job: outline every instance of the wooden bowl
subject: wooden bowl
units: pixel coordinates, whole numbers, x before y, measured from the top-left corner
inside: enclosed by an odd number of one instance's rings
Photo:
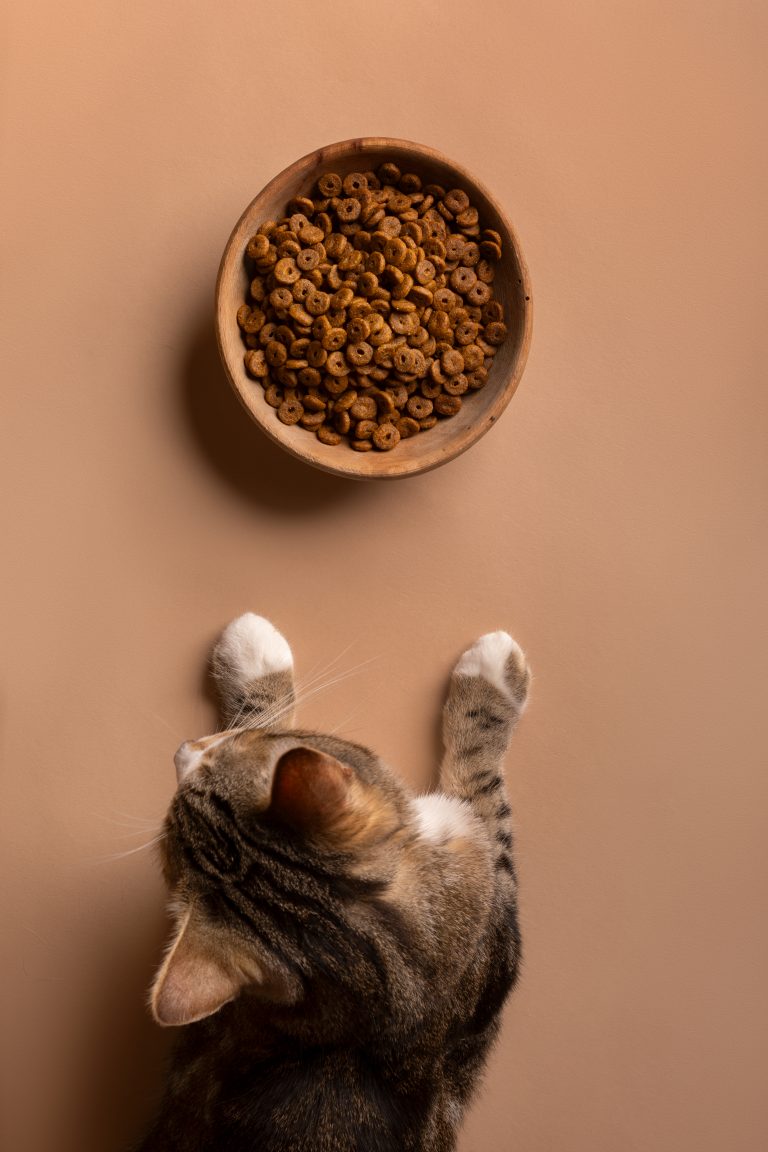
[[[248,206],[232,232],[221,261],[216,290],[216,320],[219,351],[229,379],[242,404],[267,435],[299,459],[328,472],[357,479],[391,479],[424,472],[444,464],[469,448],[498,420],[518,386],[528,354],[532,327],[531,292],[527,268],[514,229],[490,193],[468,172],[434,150],[412,142],[387,138],[352,139],[320,148],[295,162],[272,180]],[[282,424],[266,401],[262,384],[249,378],[244,366],[244,344],[235,318],[239,307],[246,301],[249,281],[243,257],[247,243],[262,222],[284,215],[287,201],[295,195],[311,195],[317,177],[329,169],[344,174],[375,169],[385,160],[394,161],[404,171],[414,171],[425,181],[464,189],[480,213],[481,226],[496,229],[503,237],[503,253],[493,285],[494,295],[503,305],[509,334],[495,356],[485,386],[467,397],[458,415],[440,420],[434,428],[402,441],[390,452],[357,453],[344,441],[336,446],[324,445],[307,429]]]

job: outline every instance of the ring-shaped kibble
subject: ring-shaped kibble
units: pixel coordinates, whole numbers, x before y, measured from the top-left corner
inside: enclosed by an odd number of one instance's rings
[[[349,408],[350,417],[354,420],[374,419],[377,411],[375,400],[369,396],[359,396]]]
[[[457,344],[462,346],[472,344],[477,337],[479,329],[477,323],[470,321],[464,321],[455,326],[454,333]]]
[[[338,232],[333,232],[327,238],[325,242],[326,253],[329,259],[334,260],[338,260],[348,246],[347,238]]]
[[[336,212],[338,219],[344,223],[351,223],[357,220],[360,215],[361,207],[359,200],[352,198],[347,198],[339,201],[336,207]]]
[[[407,211],[411,206],[411,201],[410,196],[400,192],[395,192],[390,195],[388,202],[388,208],[390,212],[399,215]]]
[[[457,261],[461,260],[466,244],[466,242],[463,236],[452,234],[446,239],[446,257],[448,261]]]
[[[258,303],[262,302],[266,298],[267,294],[264,278],[258,275],[251,280],[249,288],[249,292],[253,300]]]
[[[265,401],[270,407],[277,408],[281,405],[284,399],[283,390],[275,384],[269,384],[265,389]]]
[[[322,424],[316,431],[317,439],[323,444],[331,446],[336,446],[341,443],[341,435],[332,428],[326,424]]]
[[[456,294],[448,287],[439,287],[433,294],[433,302],[436,309],[446,312],[455,306],[457,302]]]
[[[373,451],[373,445],[371,440],[364,440],[354,439],[349,442],[354,451],[363,452]]]
[[[424,356],[417,348],[412,348],[412,366],[411,371],[416,377],[420,378],[426,375],[427,369],[427,364]]]
[[[241,326],[242,330],[247,334],[252,335],[258,333],[263,327],[266,321],[265,313],[259,309],[249,309],[248,314],[242,321]]]
[[[437,382],[429,376],[419,381],[419,390],[421,395],[429,399],[433,399],[440,394],[444,386],[444,382]]]
[[[346,329],[348,339],[351,344],[356,344],[363,341],[366,341],[371,332],[371,326],[365,318],[361,317],[356,317],[347,324]]]
[[[316,268],[320,262],[320,253],[314,248],[304,248],[299,251],[295,258],[298,267],[303,271],[310,271]]]
[[[423,396],[414,395],[409,398],[406,407],[409,415],[418,420],[426,418],[432,414],[433,408],[433,401]]]
[[[462,347],[462,355],[464,359],[465,367],[466,371],[471,372],[482,366],[484,359],[484,355],[482,349],[475,343],[473,343]]]
[[[328,353],[319,341],[315,340],[309,344],[307,351],[307,357],[308,363],[311,367],[318,368],[322,367],[326,362]]]
[[[482,256],[491,261],[498,262],[501,258],[502,250],[500,245],[492,241],[484,240],[479,244],[479,249]]]
[[[298,234],[299,239],[303,245],[310,246],[322,242],[324,238],[324,232],[318,227],[308,222],[300,228]]]
[[[387,238],[395,238],[400,236],[402,229],[402,224],[398,217],[385,215],[378,224],[378,230],[382,232]]]
[[[415,279],[419,285],[424,285],[432,281],[436,275],[436,268],[433,262],[426,258],[418,262],[415,269]]]
[[[316,412],[305,412],[300,419],[301,426],[307,429],[315,429],[324,423],[325,417],[321,410]]]
[[[495,300],[488,300],[482,309],[482,319],[485,324],[490,322],[503,320],[503,308],[499,301]]]
[[[300,277],[292,286],[291,291],[294,301],[302,303],[315,291],[313,282],[305,277]]]
[[[460,265],[451,273],[450,282],[452,288],[463,295],[468,292],[476,282],[477,278],[473,269]]]
[[[452,416],[457,414],[460,410],[462,406],[462,401],[459,395],[449,395],[443,394],[435,398],[434,405],[435,411],[442,416]]]
[[[376,274],[371,271],[366,271],[358,278],[358,288],[362,295],[367,296],[371,296],[379,289],[379,282]]]
[[[419,176],[414,173],[404,173],[397,184],[401,192],[410,195],[421,192],[422,182]]]
[[[388,238],[384,245],[383,253],[386,263],[396,268],[403,262],[407,251],[407,248],[403,240],[398,236],[393,236]]]
[[[338,432],[345,435],[350,431],[352,420],[348,410],[344,409],[336,413],[334,417],[334,425]]]
[[[245,356],[245,363],[246,369],[253,378],[262,378],[268,376],[269,370],[264,351],[260,349],[248,351]]]
[[[456,222],[463,228],[469,228],[474,227],[478,224],[479,216],[477,209],[470,205],[465,209],[456,215]]]
[[[405,345],[401,345],[396,348],[393,357],[393,361],[396,371],[404,375],[412,374],[413,370],[413,356],[414,350]]]
[[[355,367],[357,367],[368,364],[371,360],[373,356],[373,349],[371,345],[364,341],[354,344],[348,344],[346,351],[346,358],[349,363]]]
[[[463,372],[449,377],[443,385],[443,389],[446,394],[454,396],[460,396],[467,392],[469,385],[466,375]]]
[[[481,307],[489,301],[491,294],[491,290],[489,286],[478,279],[471,287],[467,293],[467,299],[470,304],[477,307]]]
[[[309,220],[303,212],[296,212],[291,214],[288,223],[289,231],[295,235],[298,235],[300,229],[309,224]]]
[[[378,168],[376,173],[382,184],[396,185],[399,181],[402,174],[400,169],[395,163],[391,162],[383,162]]]
[[[370,419],[365,419],[357,422],[355,426],[354,432],[356,439],[370,439],[378,426],[377,421]]]
[[[363,173],[355,172],[351,172],[344,177],[342,183],[343,191],[346,196],[353,196],[366,190],[368,186],[368,181],[366,177]]]
[[[456,215],[466,210],[469,206],[470,202],[467,193],[460,189],[451,189],[443,198],[443,202],[450,212]]]
[[[282,423],[289,425],[297,424],[304,414],[303,405],[297,400],[284,400],[277,410],[277,414]]]
[[[349,375],[337,376],[326,374],[323,380],[323,385],[326,391],[332,396],[336,397],[342,394],[347,390],[349,382]]]
[[[279,367],[284,364],[288,357],[286,348],[284,344],[276,340],[272,340],[266,347],[265,354],[267,362],[271,367]]]
[[[488,344],[495,346],[500,345],[505,339],[508,333],[507,326],[501,321],[493,321],[485,326],[484,337]]]
[[[339,351],[332,351],[329,355],[326,362],[325,367],[326,372],[335,377],[347,376],[349,369],[347,362],[343,353]]]
[[[348,287],[342,286],[335,292],[331,298],[330,304],[334,310],[345,309],[351,304],[354,298],[354,292]]]
[[[389,451],[395,448],[400,440],[400,433],[397,428],[393,423],[383,423],[377,427],[373,434],[373,443],[375,448],[381,451]]]
[[[269,299],[270,304],[277,310],[287,310],[293,302],[293,296],[291,290],[286,287],[279,287],[274,289],[270,294]]]
[[[301,277],[301,272],[296,263],[294,257],[284,257],[278,261],[275,266],[273,274],[276,281],[280,284],[288,285],[292,284]]]
[[[257,234],[250,239],[246,250],[248,255],[253,259],[262,259],[267,255],[269,248],[269,242],[268,237],[262,234]]]
[[[330,353],[332,353],[343,347],[346,342],[347,338],[345,330],[339,327],[332,327],[323,336],[321,342],[324,349]]]
[[[431,414],[429,417],[419,420],[420,430],[425,431],[429,430],[437,424],[438,418],[435,414]]]
[[[409,416],[399,418],[394,424],[400,434],[401,438],[405,439],[410,438],[418,434],[421,430],[418,421]]]
[[[478,263],[480,259],[480,251],[478,245],[471,240],[465,246],[461,259],[463,264],[470,267],[475,267]]]
[[[490,284],[495,280],[495,271],[493,266],[487,259],[481,259],[475,267],[475,270],[479,280],[485,283]]]
[[[485,366],[480,365],[477,369],[472,372],[467,373],[466,380],[473,392],[479,392],[481,388],[485,383],[488,378],[488,371]]]
[[[336,411],[344,411],[350,409],[358,397],[358,393],[353,389],[348,389],[338,397],[333,404]]]
[[[317,182],[317,187],[322,197],[332,198],[338,196],[342,190],[342,180],[341,176],[334,172],[327,172],[320,176]]]
[[[300,303],[297,302],[292,304],[288,311],[290,316],[300,328],[310,328],[313,318]]]
[[[305,302],[306,312],[315,317],[328,311],[330,304],[330,297],[328,293],[323,291],[313,290],[307,297]]]
[[[366,274],[373,274],[377,277],[383,273],[386,266],[386,261],[382,252],[371,252],[366,259]]]

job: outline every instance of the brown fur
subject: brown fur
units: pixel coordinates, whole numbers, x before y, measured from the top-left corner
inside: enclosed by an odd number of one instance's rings
[[[500,768],[511,732],[525,702],[528,674],[519,649],[509,656],[500,689],[482,675],[453,674],[444,712],[446,754],[441,773],[442,792],[459,799],[456,821],[426,832],[418,801],[372,752],[340,739],[284,726],[293,708],[292,673],[284,669],[246,682],[218,648],[213,662],[230,731],[194,745],[201,758],[181,782],[166,819],[163,862],[178,926],[152,989],[152,1008],[159,1023],[182,1025],[160,1114],[139,1152],[451,1152],[457,1128],[497,1030],[501,1007],[516,978],[520,951],[509,809]]]

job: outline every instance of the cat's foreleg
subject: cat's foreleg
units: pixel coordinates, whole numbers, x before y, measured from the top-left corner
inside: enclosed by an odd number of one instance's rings
[[[289,727],[293,721],[295,702],[292,652],[285,638],[268,620],[253,613],[246,613],[231,622],[224,630],[213,651],[211,669],[219,691],[223,724],[227,729],[245,726],[271,728]]]
[[[512,873],[510,815],[503,775],[503,762],[513,730],[526,705],[530,677],[526,658],[520,647],[506,632],[498,631],[481,636],[460,658],[453,671],[443,712],[443,733],[445,753],[440,775],[440,784],[443,791],[468,803],[489,829],[499,861],[507,859]]]

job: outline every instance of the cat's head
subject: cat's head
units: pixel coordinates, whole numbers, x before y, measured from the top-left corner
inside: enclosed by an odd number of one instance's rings
[[[177,930],[150,993],[154,1018],[163,1025],[187,1024],[208,1017],[239,995],[275,1005],[297,1004],[318,981],[330,987],[375,995],[383,977],[374,939],[383,913],[379,895],[395,875],[409,831],[410,803],[393,777],[370,752],[354,744],[313,733],[267,731],[245,727],[184,744],[176,754],[178,786],[166,820],[162,854]]]

